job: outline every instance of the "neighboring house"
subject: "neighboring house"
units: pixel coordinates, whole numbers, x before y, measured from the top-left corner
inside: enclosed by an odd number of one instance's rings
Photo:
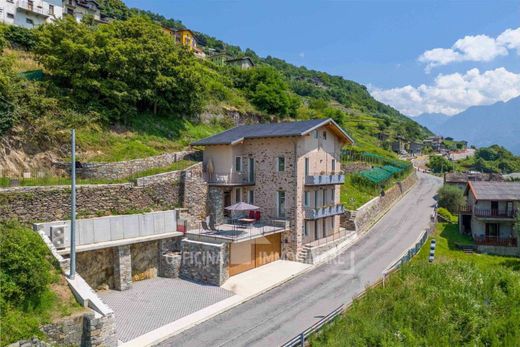
[[[255,245],[256,252],[251,250],[251,243],[255,244],[254,239],[267,234],[263,232],[255,234],[255,229],[245,234],[248,241],[231,242],[231,259],[237,254],[244,254],[243,260],[234,265],[231,260],[229,273],[232,275],[266,263],[265,259],[258,261],[258,247],[278,254],[270,260],[280,258],[296,260],[305,245],[317,240],[321,240],[338,232],[340,228],[340,215],[344,213],[344,209],[340,202],[340,188],[344,181],[344,176],[340,171],[340,155],[342,147],[353,142],[349,135],[331,119],[315,120],[285,123],[246,125],[234,128],[205,139],[193,143],[194,146],[204,146],[203,165],[209,189],[208,211],[210,216],[210,223],[217,225],[225,224],[228,217],[233,217],[233,213],[226,212],[225,207],[240,202],[245,202],[258,206],[260,215],[259,226],[270,226],[267,242],[259,246]]]
[[[240,57],[242,58],[229,59],[224,62],[228,65],[240,67],[242,69],[248,69],[254,67],[255,65],[251,58],[247,57]]]
[[[92,0],[64,0],[63,2],[64,14],[73,16],[76,20],[76,21],[80,22],[85,16],[90,15],[93,17],[96,22],[104,22],[101,17],[100,6],[96,1]]]
[[[410,145],[409,150],[410,148],[410,153],[416,155],[421,153],[422,152],[423,144],[419,142],[411,142]]]
[[[195,50],[197,48],[197,44],[196,39],[194,34],[191,30],[187,29],[180,29],[178,30],[174,30],[173,33],[173,37],[176,43],[180,44],[186,47],[191,51]]]
[[[14,25],[27,28],[33,28],[45,23],[61,18],[63,14],[62,1],[60,0],[49,0],[45,1],[39,0],[0,0],[0,21],[6,24]]]
[[[432,136],[423,141],[424,146],[426,146],[430,147],[435,151],[436,151],[440,152],[442,148],[444,148],[443,142],[444,138],[441,136]]]
[[[520,207],[520,183],[512,182],[495,182],[469,181],[464,194],[467,200],[467,205],[462,207],[459,212],[459,229],[462,233],[471,234],[477,245],[490,246],[517,247],[518,243],[517,236],[514,231],[514,227],[516,216]]]
[[[463,190],[467,187],[467,183],[471,181],[494,181],[499,182],[504,181],[502,175],[498,174],[489,173],[471,172],[467,172],[463,173],[459,172],[455,172],[451,173],[444,173],[444,185],[450,185],[455,186]]]
[[[208,59],[214,63],[221,66],[225,65],[226,61],[227,61],[233,58],[229,55],[225,53],[217,53],[209,56]]]
[[[407,142],[405,138],[401,136],[397,136],[396,140],[392,143],[392,151],[393,151],[400,154],[406,154],[406,150]]]

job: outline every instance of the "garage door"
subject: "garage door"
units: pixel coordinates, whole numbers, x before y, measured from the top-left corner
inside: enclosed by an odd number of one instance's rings
[[[229,275],[232,276],[252,269],[280,259],[281,247],[281,234],[275,234],[250,241],[231,244],[230,253]]]
[[[237,243],[231,243],[230,253],[229,274],[230,276],[255,268],[255,241],[255,240]]]
[[[255,263],[256,267],[261,266],[266,264],[280,259],[281,239],[281,234],[277,233],[256,240],[255,255]]]

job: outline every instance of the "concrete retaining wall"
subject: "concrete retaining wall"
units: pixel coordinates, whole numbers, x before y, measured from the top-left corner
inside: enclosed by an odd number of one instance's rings
[[[356,231],[360,234],[367,231],[380,217],[386,213],[388,209],[408,191],[417,181],[417,176],[415,171],[401,182],[399,182],[385,192],[385,196],[381,197],[377,197],[368,202],[352,213],[349,210],[346,215],[347,220],[349,219],[354,220]]]
[[[114,162],[81,163],[81,167],[78,167],[76,170],[78,177],[83,178],[110,179],[120,179],[130,177],[143,171],[154,168],[165,167],[183,159],[200,160],[202,156],[201,151],[179,151],[181,152],[168,153],[161,155],[126,161]],[[53,166],[67,171],[69,170],[69,163],[54,163]]]

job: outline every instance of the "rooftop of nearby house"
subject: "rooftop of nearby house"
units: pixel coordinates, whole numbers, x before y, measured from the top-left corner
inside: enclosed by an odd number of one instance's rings
[[[328,126],[344,143],[354,143],[353,139],[333,120],[329,119],[319,119],[303,121],[279,123],[273,123],[246,125],[236,127],[207,138],[192,143],[193,146],[224,145],[233,145],[241,142],[246,139],[276,137],[284,137],[303,136],[309,134],[310,132],[323,126]]]
[[[520,182],[493,182],[473,181],[469,181],[466,189],[466,193],[470,190],[477,200],[509,201],[520,201]]]
[[[470,173],[466,172],[465,173],[457,172],[447,173],[444,176],[444,183],[466,183],[469,181],[504,181],[503,177],[499,174],[474,172]]]
[[[255,65],[251,58],[247,57],[242,57],[238,58],[228,59],[225,61],[229,63],[238,62],[247,61],[249,62],[251,66],[253,66]]]

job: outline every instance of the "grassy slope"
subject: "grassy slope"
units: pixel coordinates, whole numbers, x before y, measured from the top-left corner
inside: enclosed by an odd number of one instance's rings
[[[400,271],[392,275],[385,286],[369,290],[366,296],[355,303],[342,317],[326,327],[323,332],[312,340],[312,346],[339,346],[422,345],[431,346],[466,345],[513,346],[520,342],[520,259],[516,258],[476,254],[467,254],[455,249],[454,243],[471,243],[471,239],[458,234],[456,225],[439,224],[435,237],[437,242],[435,264],[428,263],[429,241],[423,248],[417,257]]]

